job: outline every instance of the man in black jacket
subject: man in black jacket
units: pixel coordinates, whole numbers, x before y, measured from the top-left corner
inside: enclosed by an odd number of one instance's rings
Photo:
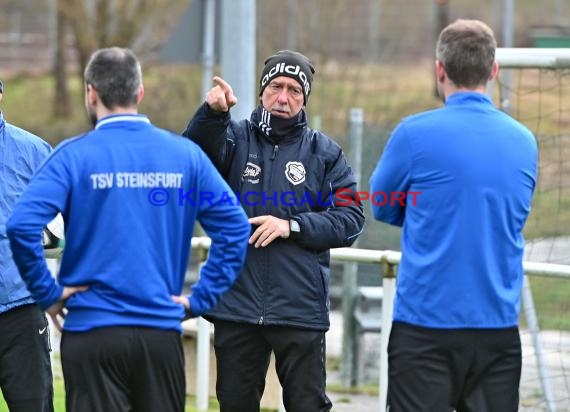
[[[233,287],[206,317],[215,324],[214,343],[217,361],[217,395],[222,412],[255,412],[259,409],[271,352],[275,353],[277,374],[283,387],[284,404],[288,412],[329,411],[332,405],[326,394],[325,347],[325,333],[329,327],[329,248],[351,246],[362,230],[364,219],[361,203],[356,199],[356,181],[340,147],[323,133],[308,128],[305,108],[311,89],[314,67],[307,57],[297,52],[283,50],[267,59],[260,80],[260,103],[249,120],[231,121],[229,109],[238,102],[229,84],[219,77],[214,77],[215,86],[208,92],[205,103],[198,109],[183,134],[201,146],[237,194],[252,226],[245,266]]]

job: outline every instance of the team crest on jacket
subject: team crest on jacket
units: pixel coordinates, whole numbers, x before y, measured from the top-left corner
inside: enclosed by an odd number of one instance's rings
[[[257,165],[251,162],[247,162],[243,174],[242,179],[247,181],[250,183],[254,184],[258,184],[260,180],[259,177],[261,170],[260,166]]]
[[[303,164],[299,162],[294,161],[292,162],[288,162],[285,167],[285,176],[293,185],[297,185],[305,181],[306,172]]]

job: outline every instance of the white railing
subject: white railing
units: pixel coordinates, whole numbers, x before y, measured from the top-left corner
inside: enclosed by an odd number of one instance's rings
[[[331,260],[343,262],[372,263],[382,265],[383,269],[382,280],[383,293],[382,308],[382,315],[379,390],[379,411],[384,412],[386,408],[386,401],[388,378],[387,350],[389,333],[392,321],[393,302],[396,288],[396,270],[401,258],[401,253],[396,251],[347,248],[331,249]],[[562,278],[570,279],[570,266],[555,264],[531,262],[524,261],[523,266],[525,274],[531,276]],[[207,369],[210,349],[208,345],[198,346],[197,359],[203,359],[198,361],[197,382],[201,381],[208,373]],[[206,237],[197,237],[192,239],[192,248],[198,250],[201,257],[205,258],[211,243],[210,239]],[[543,385],[544,394],[547,404],[551,404],[550,393],[547,374],[543,374],[540,380],[544,380]],[[203,386],[197,389],[205,392],[196,394],[198,399],[208,398],[207,387]],[[540,366],[542,360],[538,358],[540,351],[536,351],[537,360]],[[541,343],[537,340],[535,344],[535,348]]]

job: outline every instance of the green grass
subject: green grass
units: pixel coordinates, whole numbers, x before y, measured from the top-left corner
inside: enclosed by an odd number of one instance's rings
[[[54,406],[55,412],[65,412],[65,397],[64,384],[62,379],[56,378],[54,381]],[[195,397],[191,396],[187,396],[185,412],[198,412],[198,410],[195,406],[196,402]],[[217,401],[214,399],[210,399],[208,412],[215,412],[219,411],[219,407]],[[0,412],[9,412],[3,397],[0,394]],[[265,412],[270,412],[266,410]]]
[[[531,213],[525,226],[525,236],[528,240],[532,239],[565,236],[570,236],[568,229],[570,226],[570,189],[562,187],[547,190],[545,189],[537,191],[534,196]]]
[[[65,397],[64,384],[62,378],[56,378],[54,381],[54,408],[55,412],[65,412]],[[199,412],[196,406],[196,398],[193,396],[187,396],[186,403],[185,412]],[[209,403],[208,412],[219,412],[219,404],[215,398],[210,398]],[[3,397],[0,392],[0,412],[9,412]],[[272,410],[261,408],[261,412],[276,412]]]
[[[54,379],[54,408],[56,412],[61,412],[65,411],[65,404],[64,387],[62,379]],[[9,412],[8,408],[1,393],[0,396],[0,412]]]
[[[537,312],[539,326],[541,330],[561,330],[566,331],[570,330],[570,318],[567,313],[570,313],[570,281],[563,279],[531,277],[530,282],[534,302]],[[521,328],[525,327],[524,314],[521,312]]]

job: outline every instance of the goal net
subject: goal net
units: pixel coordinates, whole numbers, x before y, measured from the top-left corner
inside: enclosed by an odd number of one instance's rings
[[[530,216],[525,228],[526,245],[525,260],[529,261],[570,265],[570,49],[499,49],[496,55],[502,70],[491,91],[498,105],[533,131],[539,145],[539,176]],[[562,277],[548,277],[531,276],[526,279],[529,288],[523,296],[523,309],[521,317],[521,333],[523,341],[523,371],[521,383],[521,411],[540,411],[570,410],[570,279]]]

